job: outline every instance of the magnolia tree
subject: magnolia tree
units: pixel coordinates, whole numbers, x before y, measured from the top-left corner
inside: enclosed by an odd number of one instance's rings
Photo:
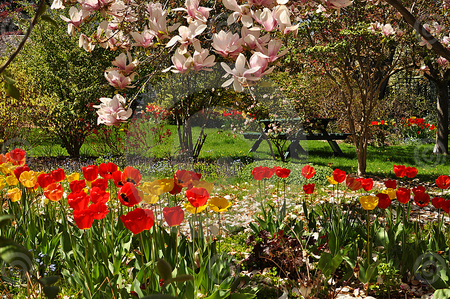
[[[139,68],[142,64],[151,63],[158,66],[160,71],[184,74],[190,72],[209,71],[218,62],[226,73],[222,88],[232,85],[235,91],[242,92],[246,87],[254,85],[264,76],[271,73],[278,58],[286,53],[287,49],[282,50],[283,44],[289,36],[296,37],[299,24],[293,25],[292,10],[308,11],[320,4],[306,1],[289,5],[287,0],[252,0],[241,3],[231,0],[210,3],[210,7],[203,7],[197,0],[186,0],[183,7],[177,7],[174,1],[170,2],[171,9],[160,3],[139,1],[103,0],[75,1],[54,0],[52,7],[55,9],[70,5],[69,17],[61,16],[68,24],[68,34],[79,34],[79,43],[86,51],[92,51],[97,46],[124,51],[112,62],[113,67],[105,71],[105,79],[120,92],[115,98],[101,98],[102,104],[98,107],[99,123],[114,125],[124,121],[130,116],[129,103],[133,99],[128,99],[125,103],[119,94],[142,83],[144,79],[139,77]],[[324,3],[330,11],[350,5],[351,1],[334,0]],[[99,23],[96,31],[90,34],[85,31],[93,27],[87,24],[95,14],[100,15],[104,20]],[[164,65],[170,52],[172,65]]]

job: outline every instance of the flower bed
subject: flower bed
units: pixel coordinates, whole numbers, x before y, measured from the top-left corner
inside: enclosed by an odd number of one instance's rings
[[[44,294],[49,298],[74,298],[80,296],[87,298],[159,298],[157,294],[188,298],[291,298],[308,297],[325,298],[336,292],[352,297],[371,295],[380,298],[413,297],[435,292],[434,298],[447,298],[449,253],[447,244],[448,232],[444,225],[449,219],[450,201],[446,190],[450,187],[450,177],[443,175],[438,177],[432,188],[415,180],[417,168],[394,165],[393,170],[398,179],[375,182],[370,178],[356,178],[338,169],[326,176],[327,180],[316,180],[316,168],[306,164],[298,174],[286,168],[257,166],[252,170],[253,181],[227,186],[202,180],[202,175],[193,171],[177,170],[172,177],[146,181],[135,167],[128,166],[121,170],[112,162],[83,166],[81,173],[67,173],[61,168],[39,173],[27,168],[25,151],[16,149],[1,157],[0,193],[4,201],[0,223],[1,232],[0,257],[3,261],[4,293],[10,297],[38,298]],[[302,177],[302,187],[285,183],[294,176]],[[242,253],[243,237],[247,243]]]

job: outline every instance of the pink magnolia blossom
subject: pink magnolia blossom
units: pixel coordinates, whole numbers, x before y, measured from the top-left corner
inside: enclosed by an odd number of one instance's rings
[[[136,86],[131,86],[131,83],[133,79],[135,74],[134,73],[129,76],[125,76],[123,73],[116,70],[112,70],[108,71],[105,71],[105,77],[109,83],[109,84],[118,89],[133,88]]]
[[[172,11],[185,11],[188,13],[188,17],[192,20],[199,20],[203,23],[206,23],[209,17],[209,12],[212,8],[200,7],[199,5],[199,1],[197,0],[186,0],[185,3],[186,8],[177,8]]]
[[[194,43],[194,45],[195,51],[193,57],[193,68],[197,71],[203,70],[206,71],[212,71],[211,67],[215,65],[215,56],[213,55],[209,55],[209,51],[206,49],[202,49],[200,44],[201,43],[198,42]]]
[[[259,52],[255,52],[250,58],[249,63],[251,68],[258,68],[258,70],[252,74],[257,78],[261,78],[266,75],[271,73],[275,67],[271,67],[270,69],[267,69],[268,65],[268,57],[263,54]]]
[[[449,68],[450,66],[450,65],[449,61],[445,58],[441,56],[437,59],[437,63],[443,68]]]
[[[328,8],[336,9],[340,10],[338,9],[349,6],[353,3],[352,2],[351,0],[326,0],[325,2]]]
[[[260,6],[269,7],[273,4],[273,0],[249,0],[248,3],[248,4],[253,5]]]
[[[267,49],[264,49],[263,53],[268,56],[268,60],[269,62],[273,62],[277,60],[280,57],[284,55],[288,52],[288,49],[283,50],[283,51],[278,54],[279,51],[282,45],[282,41],[278,39],[274,39],[269,42],[268,47]]]
[[[154,32],[159,39],[169,38],[168,34],[173,31],[177,29],[179,25],[178,23],[171,26],[167,27],[167,11],[164,10],[161,3],[156,3],[150,2],[147,7],[147,11],[149,14],[148,18],[149,20],[149,25],[150,29]]]
[[[227,24],[230,25],[234,23],[240,18],[242,23],[245,27],[249,27],[253,25],[253,22],[250,9],[248,4],[240,5],[239,6],[236,0],[223,0],[222,2],[225,7],[230,10],[234,12],[229,15],[229,16],[227,20]]]
[[[79,38],[79,47],[83,47],[85,51],[90,52],[91,52],[94,50],[95,46],[96,45],[92,44],[92,39],[83,34],[81,34]]]
[[[242,27],[241,32],[241,36],[243,37],[243,41],[246,46],[250,49],[253,50],[257,49],[260,52],[262,52],[265,45],[267,45],[271,38],[269,34],[263,35],[265,36],[260,37],[260,34],[261,28],[257,27],[253,27],[249,28],[245,27]]]
[[[132,45],[134,46],[140,46],[144,48],[146,48],[150,47],[154,45],[153,41],[155,37],[155,33],[146,26],[142,32],[143,33],[136,32],[132,32],[130,33],[136,42]]]
[[[419,74],[423,76],[425,74],[430,74],[430,71],[427,65],[422,65],[419,69]]]
[[[260,66],[248,69],[246,67],[247,62],[245,56],[241,53],[238,57],[235,64],[235,68],[232,70],[226,63],[222,62],[221,65],[227,73],[225,76],[231,75],[232,77],[228,80],[222,84],[222,87],[226,87],[233,83],[234,90],[238,92],[242,92],[244,88],[249,86],[248,80],[252,81],[256,81],[260,79],[252,75],[260,69]]]
[[[290,16],[290,12],[286,5],[280,5],[275,8],[273,12],[273,16],[276,20],[279,26],[279,30],[284,34],[289,34],[287,33],[293,32],[295,37],[296,36],[298,29],[299,24],[295,25],[291,24]]]
[[[132,114],[132,111],[129,107],[126,111],[124,107],[126,103],[126,101],[124,97],[118,94],[117,94],[112,98],[100,98],[101,104],[92,106],[95,108],[100,110],[96,111],[98,115],[97,124],[104,124],[108,126],[116,125],[127,120]]]
[[[387,37],[391,36],[389,35],[394,35],[395,33],[395,32],[391,25],[390,24],[386,24],[381,27],[382,34]]]
[[[277,25],[277,21],[274,17],[271,10],[267,8],[262,9],[264,10],[258,10],[254,12],[253,17],[258,23],[262,25],[267,32],[270,32],[274,30]]]
[[[114,61],[112,61],[112,65],[116,66],[118,68],[111,68],[106,71],[114,70],[116,70],[123,71],[126,75],[130,74],[137,65],[138,65],[139,61],[135,59],[134,61],[129,51],[127,54],[123,53],[116,57]],[[127,57],[129,62],[127,65]]]
[[[182,26],[178,27],[179,35],[174,36],[167,44],[166,47],[170,47],[176,44],[177,42],[181,44],[182,49],[185,49],[188,45],[193,43],[196,39],[196,36],[200,35],[207,27],[206,25],[197,20],[197,21],[192,22],[189,26],[190,27]]]
[[[72,7],[69,9],[69,13],[70,19],[62,15],[59,15],[61,19],[68,23],[68,34],[73,35],[75,26],[77,28],[82,24],[83,20],[89,13],[83,10],[79,11],[76,7]]]
[[[233,34],[230,32],[226,33],[225,31],[221,30],[218,34],[214,34],[212,46],[215,50],[215,52],[224,57],[231,56],[236,56],[243,51],[242,44],[241,46],[242,40],[237,33]]]
[[[189,70],[193,63],[193,59],[190,54],[190,53],[185,51],[178,48],[175,52],[174,56],[172,56],[171,61],[172,59],[173,66],[169,67],[161,72],[166,72],[170,70],[174,73],[185,73]]]

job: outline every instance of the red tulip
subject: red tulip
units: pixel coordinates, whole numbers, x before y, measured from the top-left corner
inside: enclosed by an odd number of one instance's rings
[[[181,192],[183,187],[182,186],[177,184],[174,181],[174,186],[172,190],[168,192],[173,195],[178,194]]]
[[[183,170],[177,170],[174,176],[175,183],[183,187],[187,187],[191,184],[192,184],[193,179],[192,176],[189,171]]]
[[[145,230],[149,230],[154,224],[154,215],[152,210],[146,209],[137,208],[129,212],[125,215],[121,215],[120,218],[126,228],[130,230],[134,234],[138,234]]]
[[[276,168],[263,167],[263,177],[268,179],[272,177],[276,170],[274,169]]]
[[[315,173],[315,169],[309,165],[305,165],[302,169],[302,176],[306,178],[307,179],[309,179],[313,177]]]
[[[85,188],[86,184],[84,179],[80,180],[73,180],[73,181],[69,183],[69,188],[70,188],[72,192],[79,192]]]
[[[175,207],[165,207],[163,210],[163,215],[169,227],[178,226],[180,225],[184,218],[184,212],[179,205]]]
[[[202,175],[193,171],[189,171],[189,175],[190,174],[193,181],[198,181],[200,180]]]
[[[101,190],[106,191],[108,185],[108,181],[107,179],[103,179],[99,178],[97,179],[91,183],[91,188],[96,187],[100,188]]]
[[[395,175],[400,178],[403,178],[406,174],[406,167],[403,165],[394,165],[393,167]]]
[[[333,172],[333,179],[339,183],[341,183],[345,180],[346,176],[346,172],[339,169],[335,169]]]
[[[112,175],[115,171],[119,170],[118,169],[117,165],[111,162],[106,163],[108,164],[102,163],[99,166],[99,175],[105,179],[110,180],[108,179],[112,179]]]
[[[422,192],[424,193],[419,193],[414,196],[414,200],[416,204],[420,207],[424,207],[428,205],[430,201],[430,196],[426,193]]]
[[[71,192],[67,197],[69,206],[73,209],[76,210],[84,210],[88,208],[89,202],[89,198],[87,194],[83,191],[78,191],[80,192]]]
[[[115,185],[115,186],[119,188],[123,186],[124,184],[124,182],[122,182],[122,172],[118,170],[112,173],[112,178]]]
[[[437,209],[441,209],[443,206],[443,204],[445,200],[441,197],[434,197],[431,201],[433,206]]]
[[[130,166],[127,166],[122,173],[122,177],[121,179],[124,184],[128,182],[130,182],[137,186],[139,185],[141,178],[140,172],[136,169]]]
[[[44,189],[49,185],[56,182],[52,175],[51,174],[43,173],[45,174],[41,174],[37,177],[37,181],[39,185],[42,189]]]
[[[306,194],[312,194],[314,192],[315,184],[313,183],[311,184],[307,184],[303,185],[303,189]]]
[[[51,183],[44,191],[44,193],[45,197],[52,201],[58,201],[62,198],[63,194],[63,187],[58,183]]]
[[[362,188],[362,184],[361,181],[360,181],[349,175],[348,175],[346,179],[346,183],[347,187],[353,191],[354,191],[358,190]]]
[[[14,165],[18,165],[25,164],[25,158],[26,154],[25,150],[18,148],[15,149],[10,151],[7,155],[9,158],[10,162]]]
[[[126,182],[119,190],[118,196],[122,204],[128,207],[132,207],[141,202],[141,199],[136,188],[133,183],[129,182]]]
[[[419,185],[419,186],[413,188],[412,191],[414,195],[418,195],[419,193],[423,193],[425,192],[425,188],[423,186]]]
[[[98,176],[98,167],[95,165],[88,165],[90,166],[82,167],[82,172],[85,179],[90,182],[95,180]]]
[[[275,171],[276,176],[280,178],[287,178],[289,175],[291,171],[290,169],[285,168],[277,167]]]
[[[450,177],[446,175],[442,175],[438,177],[435,182],[438,187],[438,188],[442,189],[446,189],[450,187]]]
[[[100,203],[95,203],[90,205],[88,209],[88,210],[92,212],[92,215],[94,219],[99,220],[104,219],[108,213],[109,212],[107,207],[105,203],[98,202]]]
[[[91,228],[94,219],[92,211],[86,209],[84,210],[74,210],[73,212],[73,216],[75,223],[78,227],[80,229],[87,229]]]
[[[257,167],[255,167],[252,171],[253,178],[258,181],[262,180],[264,178],[264,174],[263,167],[261,166]]]
[[[388,194],[383,193],[379,193],[376,195],[379,199],[378,207],[382,209],[385,209],[389,207],[391,203],[391,201],[388,195]]]
[[[58,168],[58,169],[51,171],[51,174],[56,181],[59,182],[64,181],[65,177],[65,174],[63,169],[62,168]]]
[[[396,191],[397,199],[397,200],[401,203],[405,204],[409,202],[411,195],[411,190],[409,189],[404,188],[400,188]]]
[[[449,214],[450,210],[450,200],[444,200],[442,203],[442,209],[443,209],[445,213]]]
[[[397,187],[397,181],[392,179],[390,180],[388,180],[384,181],[385,186],[387,187],[385,188],[389,188],[396,189]]]
[[[30,171],[29,167],[25,164],[25,165],[17,167],[14,169],[14,173],[17,179],[19,179],[21,174],[22,174],[22,172],[26,171]]]
[[[409,178],[413,178],[417,175],[418,171],[415,167],[407,167],[406,170],[406,176]]]
[[[363,179],[361,180],[362,186],[365,191],[369,191],[372,190],[373,186],[373,180],[370,178],[366,178],[368,179]]]
[[[100,188],[98,187],[92,187],[89,191],[89,193],[90,201],[95,204],[100,203],[105,203],[109,201],[110,193],[106,192]]]
[[[206,204],[209,197],[209,195],[206,189],[202,188],[195,188],[195,187],[186,191],[186,196],[188,200],[191,204],[192,206],[197,208]]]

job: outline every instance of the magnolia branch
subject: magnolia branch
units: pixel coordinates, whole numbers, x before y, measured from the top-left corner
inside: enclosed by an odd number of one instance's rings
[[[450,50],[446,48],[429,32],[425,29],[422,25],[398,0],[386,0],[387,4],[388,3],[396,9],[397,9],[400,14],[404,17],[406,22],[410,25],[429,43],[436,54],[445,58],[450,61]]]
[[[14,59],[21,50],[25,44],[35,25],[37,24],[39,16],[44,12],[45,5],[45,1],[41,0],[35,15],[30,24],[30,26],[27,31],[24,37],[19,45],[6,62],[1,66],[0,70],[0,74],[3,73],[3,72]]]

